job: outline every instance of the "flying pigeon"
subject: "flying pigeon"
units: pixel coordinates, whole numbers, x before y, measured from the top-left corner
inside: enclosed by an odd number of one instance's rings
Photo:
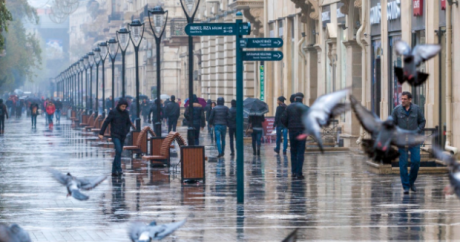
[[[296,242],[297,240],[297,233],[298,229],[296,229],[288,235],[282,242]]]
[[[403,55],[404,59],[404,68],[396,67],[393,68],[398,79],[398,82],[402,84],[406,81],[413,86],[418,86],[424,83],[428,79],[429,74],[417,71],[417,67],[423,62],[437,55],[440,50],[441,50],[441,46],[436,44],[432,44],[416,45],[413,50],[406,42],[402,41],[397,41],[395,44],[395,49],[398,55]]]
[[[447,154],[440,148],[436,145],[433,145],[432,149],[434,156],[438,159],[443,161],[447,164],[449,171],[449,175],[450,185],[449,190],[448,188],[450,194],[455,193],[455,194],[459,199],[460,197],[460,165],[452,155]]]
[[[128,233],[130,238],[132,242],[149,242],[152,240],[161,240],[169,235],[182,226],[187,220],[185,219],[179,222],[160,225],[157,225],[155,221],[152,222],[148,225],[138,222],[132,223],[129,229]]]
[[[55,179],[61,184],[66,186],[68,191],[68,195],[66,196],[71,196],[80,201],[88,200],[90,197],[80,192],[80,189],[85,190],[90,190],[94,188],[105,180],[107,176],[103,176],[88,178],[78,178],[74,176],[73,177],[70,173],[64,174],[60,172],[53,169],[49,169],[54,179]]]
[[[26,231],[16,224],[12,224],[11,226],[7,226],[6,224],[0,224],[0,241],[3,242],[31,242],[29,235]]]
[[[391,115],[385,122],[379,119],[376,115],[365,108],[352,96],[350,96],[351,106],[357,118],[365,130],[371,134],[373,140],[367,141],[364,146],[368,146],[365,150],[366,153],[376,161],[385,160],[391,160],[397,158],[399,154],[396,149],[392,148],[392,145],[402,148],[414,146],[423,143],[425,139],[425,135],[420,135],[415,131],[404,130],[396,126]]]
[[[308,112],[303,115],[303,122],[305,129],[305,134],[299,136],[298,139],[304,139],[308,135],[312,135],[316,140],[322,153],[323,151],[323,146],[320,132],[322,127],[328,126],[333,118],[351,109],[349,103],[341,103],[341,100],[345,98],[348,95],[349,89],[345,89],[328,94],[324,95],[318,98],[310,108]]]

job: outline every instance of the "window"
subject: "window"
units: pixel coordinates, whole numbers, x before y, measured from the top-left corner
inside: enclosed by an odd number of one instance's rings
[[[283,20],[279,20],[281,21],[278,21],[278,34],[280,38],[283,38],[283,31],[284,33],[283,28]]]
[[[271,38],[275,37],[274,28],[274,23],[270,23],[269,26],[269,34]]]

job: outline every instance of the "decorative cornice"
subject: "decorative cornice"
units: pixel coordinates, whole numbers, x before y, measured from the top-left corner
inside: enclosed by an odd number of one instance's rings
[[[318,1],[320,0],[308,0],[312,6],[314,11],[315,12],[310,13],[310,18],[315,19],[313,20],[318,20],[319,18],[320,11],[319,7],[319,3]]]
[[[264,8],[264,1],[262,0],[236,0],[228,5],[229,8],[238,9],[257,8]]]

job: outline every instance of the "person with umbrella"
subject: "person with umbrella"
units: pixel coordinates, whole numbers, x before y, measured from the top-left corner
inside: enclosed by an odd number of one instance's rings
[[[225,102],[223,97],[219,97],[217,100],[217,105],[216,107],[212,109],[209,120],[209,124],[215,127],[214,128],[214,129],[216,137],[216,141],[219,154],[218,157],[219,158],[224,156],[225,148],[225,141],[228,123],[229,117],[229,108],[225,106],[224,105],[224,101]]]
[[[253,155],[260,156],[261,142],[262,137],[263,133],[263,123],[265,120],[264,114],[269,112],[268,105],[264,102],[258,99],[252,98],[245,99],[243,104],[244,106],[244,110],[249,116],[247,133],[251,133],[252,139]]]
[[[192,101],[192,105],[188,105],[185,111],[184,116],[187,121],[187,123],[192,122],[192,124],[195,130],[195,145],[199,145],[199,140],[200,130],[204,129],[205,125],[206,125],[205,120],[204,109],[202,105],[200,104],[196,95],[193,95]],[[193,120],[192,117],[192,113],[193,115]]]
[[[302,121],[302,117],[304,113],[308,112],[309,107],[302,103],[304,95],[301,93],[297,93],[295,96],[295,102],[290,104],[283,113],[281,117],[281,122],[284,126],[288,128],[289,132],[289,136],[291,151],[291,166],[292,178],[297,179],[305,179],[302,173],[303,167],[306,142],[306,139],[300,140],[296,138],[300,135],[304,133],[304,127]]]

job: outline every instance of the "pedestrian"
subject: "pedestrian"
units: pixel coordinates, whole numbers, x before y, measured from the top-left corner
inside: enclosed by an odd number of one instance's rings
[[[8,109],[8,113],[11,114],[12,112],[13,105],[13,101],[12,101],[11,97],[6,101],[6,105]]]
[[[185,111],[184,116],[188,123],[192,122],[192,126],[194,127],[195,131],[195,141],[194,139],[195,144],[193,145],[199,145],[199,142],[200,130],[203,130],[206,124],[205,119],[205,114],[204,109],[201,104],[199,104],[198,100],[196,96],[197,95],[193,95],[191,105],[188,106]],[[193,115],[193,119],[192,117],[191,115]]]
[[[171,100],[165,107],[165,115],[168,120],[168,133],[172,131],[176,132],[176,128],[178,119],[180,115],[180,109],[179,104],[175,102],[175,96],[173,95],[171,96]]]
[[[213,136],[214,131],[213,133],[212,125],[209,124],[209,119],[211,114],[212,108],[212,100],[210,99],[208,99],[207,102],[205,109],[205,115],[207,124],[208,134],[209,134],[211,138],[211,142],[214,139]]]
[[[288,128],[291,151],[291,168],[292,178],[297,179],[305,179],[302,173],[303,167],[306,144],[306,139],[300,140],[296,139],[299,135],[303,134],[304,128],[302,121],[302,117],[304,113],[308,112],[309,107],[302,103],[304,95],[300,93],[295,94],[294,102],[289,105],[284,112],[281,117],[281,122],[284,127]]]
[[[33,102],[30,106],[31,118],[32,124],[32,128],[36,128],[36,123],[38,112],[39,107],[37,103],[35,102]]]
[[[112,96],[110,96],[106,101],[106,107],[109,111],[112,110],[112,102],[113,104]]]
[[[61,111],[63,106],[62,102],[58,99],[55,101],[55,105],[56,111],[55,110],[56,122],[59,123],[60,123]]]
[[[147,99],[143,99],[143,100],[141,104],[141,114],[143,117],[144,123],[148,123],[149,112],[150,110],[150,106]]]
[[[4,134],[4,130],[5,118],[5,116],[7,120],[9,117],[8,113],[8,109],[6,105],[3,103],[3,99],[0,99],[0,134]]]
[[[234,156],[235,152],[234,151],[234,143],[236,132],[236,100],[232,100],[231,103],[231,107],[229,110],[228,126],[230,142],[231,156]]]
[[[135,121],[137,118],[137,107],[136,100],[134,99],[130,106],[129,113],[130,111],[131,121],[133,123],[135,123]]]
[[[159,101],[160,103],[160,99],[155,99],[154,103],[155,104],[151,105],[149,115],[149,123],[152,122],[153,128],[156,132],[155,128],[155,124],[161,122],[162,117],[163,115],[162,110],[160,105],[160,117],[157,117],[157,106]],[[152,116],[152,120],[151,118]]]
[[[48,121],[48,125],[52,126],[53,124],[53,120],[54,114],[56,110],[55,105],[54,106],[53,102],[49,101],[47,102],[46,111],[46,116]]]
[[[251,133],[252,138],[252,142],[253,154],[254,155],[260,156],[261,142],[263,131],[263,127],[262,123],[266,120],[265,119],[264,115],[260,116],[256,116],[250,115],[248,121],[249,129],[252,130],[252,135]]]
[[[421,133],[425,127],[426,121],[421,108],[417,105],[412,103],[412,94],[406,91],[401,94],[401,105],[396,106],[391,115],[394,121],[395,125],[404,130],[416,131]],[[400,175],[403,188],[405,194],[409,194],[409,189],[416,193],[415,181],[416,181],[420,165],[421,156],[420,155],[420,145],[409,147],[399,148],[399,152],[400,154],[399,159]],[[410,153],[411,168],[409,174],[407,169],[408,163],[408,153]]]
[[[223,105],[225,101],[223,97],[219,97],[217,100],[217,106],[211,110],[211,112],[209,120],[209,124],[211,124],[214,128],[214,132],[216,137],[216,141],[218,150],[219,153],[218,158],[222,157],[225,155],[226,135],[229,117],[229,108]]]
[[[112,166],[112,176],[121,176],[123,173],[121,165],[121,156],[123,149],[125,139],[130,130],[130,126],[132,126],[130,119],[129,111],[127,109],[128,105],[128,101],[122,97],[118,102],[118,103],[115,109],[110,111],[108,115],[103,124],[99,133],[99,138],[103,139],[106,127],[110,124],[110,132],[112,140],[115,150],[115,155]]]
[[[177,102],[180,108],[182,104],[181,98],[176,99],[179,100]]]
[[[276,111],[274,124],[274,128],[276,131],[276,146],[274,150],[278,155],[280,151],[281,137],[283,140],[283,155],[287,155],[286,154],[288,143],[287,135],[288,131],[287,128],[282,125],[281,121],[281,117],[287,107],[285,103],[283,102],[287,99],[283,96],[279,96],[277,100],[278,107],[277,107]]]

